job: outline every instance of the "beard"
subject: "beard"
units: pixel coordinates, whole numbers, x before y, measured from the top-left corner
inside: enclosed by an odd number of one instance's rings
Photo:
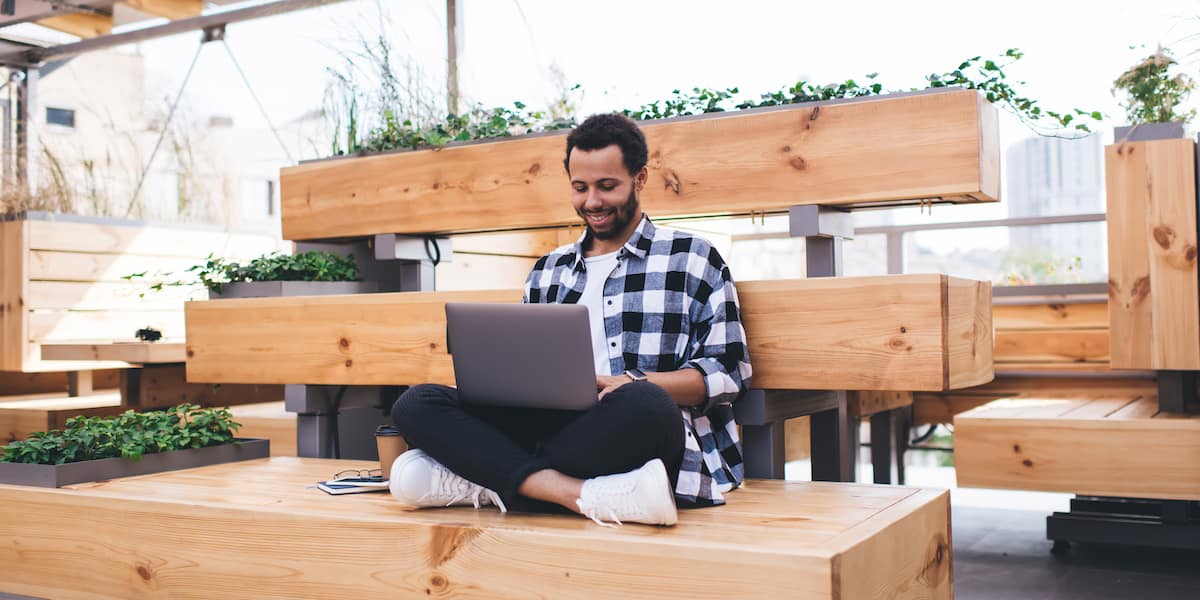
[[[611,224],[604,231],[598,231],[593,228],[585,217],[585,211],[577,208],[577,213],[583,221],[589,233],[596,239],[607,241],[615,239],[625,234],[628,226],[638,212],[639,202],[636,189],[632,189],[625,203],[612,209],[614,214]]]

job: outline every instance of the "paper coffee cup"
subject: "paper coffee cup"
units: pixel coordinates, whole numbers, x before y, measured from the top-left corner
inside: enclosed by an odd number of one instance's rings
[[[380,425],[375,433],[382,475],[384,479],[389,479],[392,465],[398,456],[408,450],[407,442],[396,427],[392,425]]]

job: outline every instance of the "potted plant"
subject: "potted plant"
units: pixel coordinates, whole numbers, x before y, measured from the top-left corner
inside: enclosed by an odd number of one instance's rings
[[[183,278],[171,273],[137,273],[124,276],[124,279],[148,281],[151,291],[160,291],[166,287],[203,285],[208,290],[210,299],[363,293],[376,291],[377,284],[360,280],[357,263],[353,255],[345,256],[322,250],[312,250],[292,255],[276,252],[257,257],[244,264],[209,255],[205,262],[185,269]]]
[[[1195,110],[1182,111],[1182,106],[1195,86],[1195,81],[1178,69],[1178,65],[1168,49],[1159,46],[1156,51],[1121,74],[1114,82],[1113,92],[1123,91],[1127,97],[1124,106],[1130,125],[1115,128],[1114,137],[1116,142],[1179,138],[1184,136],[1184,125],[1195,116]]]
[[[204,409],[190,404],[182,404],[165,410],[140,413],[129,411],[114,417],[71,417],[64,429],[33,433],[25,440],[12,442],[0,449],[0,483],[54,487],[86,482],[265,457],[269,456],[269,439],[237,439],[233,433],[240,427],[225,408]]]

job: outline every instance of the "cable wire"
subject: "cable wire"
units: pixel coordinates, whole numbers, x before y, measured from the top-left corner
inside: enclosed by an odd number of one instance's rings
[[[135,189],[123,216],[128,217],[137,201],[139,195],[154,159],[168,130],[180,101],[203,49],[204,44],[202,41],[199,45],[172,104],[161,132],[139,178]]]
[[[254,100],[258,108],[265,119],[274,136],[291,164],[295,164],[296,162],[285,144],[261,101],[257,95],[249,79],[242,69],[233,52],[231,47],[223,37],[221,41],[228,53],[237,71],[245,84],[247,89]]]

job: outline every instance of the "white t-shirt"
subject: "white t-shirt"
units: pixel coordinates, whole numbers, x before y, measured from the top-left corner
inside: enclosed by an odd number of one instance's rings
[[[603,288],[605,283],[618,264],[618,250],[607,254],[584,258],[587,272],[585,288],[579,302],[587,307],[588,311],[596,373],[600,375],[612,375],[607,337],[604,324]]]

